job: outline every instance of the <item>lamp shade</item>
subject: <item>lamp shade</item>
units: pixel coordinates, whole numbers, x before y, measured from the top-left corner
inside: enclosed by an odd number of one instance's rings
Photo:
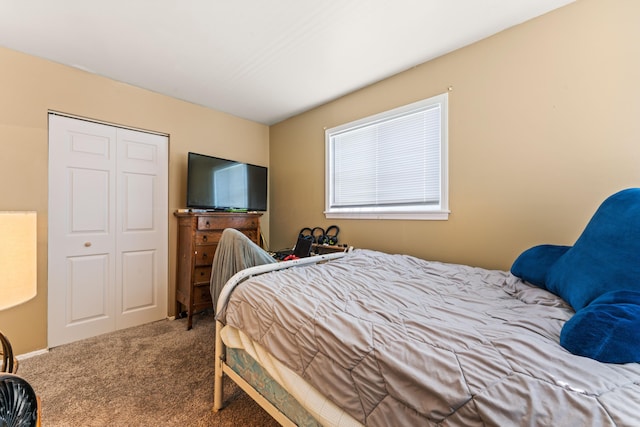
[[[8,212],[2,211],[0,215],[0,310],[12,307],[34,298],[37,292],[37,220],[36,212]]]

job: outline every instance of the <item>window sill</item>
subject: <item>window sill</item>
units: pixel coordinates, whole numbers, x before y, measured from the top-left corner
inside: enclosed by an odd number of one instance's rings
[[[335,212],[325,211],[324,214],[327,219],[335,218],[338,219],[361,219],[384,220],[448,220],[450,212],[446,211],[420,212],[407,212],[403,213],[397,212]]]

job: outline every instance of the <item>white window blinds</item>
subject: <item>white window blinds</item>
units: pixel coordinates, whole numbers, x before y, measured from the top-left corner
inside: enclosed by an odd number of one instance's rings
[[[446,118],[446,94],[333,129],[327,130],[328,181],[327,212],[411,212],[440,210],[443,204],[443,147]]]

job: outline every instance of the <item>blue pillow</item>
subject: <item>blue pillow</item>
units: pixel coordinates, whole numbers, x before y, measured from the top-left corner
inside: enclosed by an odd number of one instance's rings
[[[560,344],[569,351],[574,354],[591,358],[605,363],[629,363],[640,362],[640,292],[626,291],[612,291],[597,298],[586,307],[580,310],[570,319],[566,322],[561,331]]]
[[[545,283],[548,290],[560,296],[577,311],[585,307],[597,297],[610,291],[623,290],[640,291],[640,187],[621,191],[607,198],[598,209],[575,244],[550,267]]]
[[[549,269],[562,255],[566,253],[570,246],[548,245],[539,245],[528,249],[521,254],[514,262],[511,268],[511,274],[541,288],[546,289],[546,277]]]

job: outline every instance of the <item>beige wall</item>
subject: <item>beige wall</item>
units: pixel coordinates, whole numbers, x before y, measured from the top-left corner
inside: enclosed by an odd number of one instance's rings
[[[608,195],[623,188],[640,185],[640,3],[635,0],[579,0],[573,4],[432,61],[270,128],[270,162],[272,167],[271,220],[272,246],[286,247],[302,227],[340,225],[342,240],[357,247],[412,254],[425,258],[508,270],[515,257],[524,249],[540,243],[573,244],[600,202]],[[324,216],[324,129],[448,91],[452,87],[449,98],[450,204],[451,213],[449,221],[326,220]]]
[[[0,210],[35,210],[38,214],[38,296],[31,301],[0,313],[0,330],[9,336],[17,355],[46,348],[47,344],[47,276],[48,142],[47,111],[53,110],[112,123],[170,134],[169,161],[169,248],[169,314],[174,315],[176,222],[172,214],[176,209],[184,207],[186,186],[186,155],[189,150],[268,166],[268,127],[151,92],[6,49],[0,48]],[[263,217],[263,230],[268,235],[268,214]]]

